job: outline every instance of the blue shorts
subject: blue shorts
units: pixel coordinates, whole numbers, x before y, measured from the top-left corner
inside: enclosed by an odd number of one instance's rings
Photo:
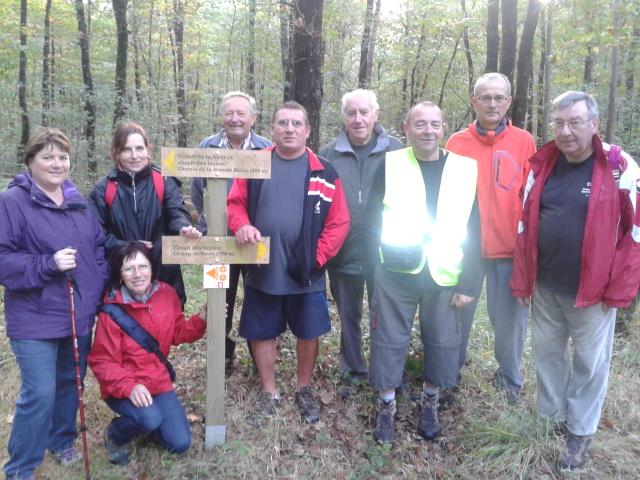
[[[331,327],[329,316],[327,299],[324,291],[299,294],[279,295],[272,295],[250,287],[245,287],[243,304],[238,335],[248,340],[268,340],[276,338],[284,332],[288,326],[295,336],[302,339],[315,339],[330,331]]]

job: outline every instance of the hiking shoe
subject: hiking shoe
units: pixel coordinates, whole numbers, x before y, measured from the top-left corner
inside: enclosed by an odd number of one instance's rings
[[[508,404],[514,406],[512,405],[516,405],[519,399],[520,393],[520,389],[514,388],[504,388],[503,391],[505,395]]]
[[[374,439],[380,442],[387,443],[393,443],[395,439],[395,425],[396,403],[396,399],[386,402],[379,398],[378,401],[378,409],[375,429],[373,433]]]
[[[357,394],[359,388],[360,388],[368,383],[368,381],[366,373],[362,374],[355,373],[349,372],[342,372],[341,377],[341,385],[337,388],[338,393],[342,399],[345,399],[356,394]]]
[[[108,428],[106,428],[104,436],[105,446],[107,451],[107,455],[109,462],[115,465],[127,465],[130,461],[130,457],[129,444],[125,444],[120,446],[116,445],[111,439],[108,432]]]
[[[320,406],[314,396],[312,386],[305,386],[296,392],[295,397],[301,417],[308,423],[314,423],[318,421],[320,417]]]
[[[568,434],[566,444],[567,449],[561,460],[561,468],[572,470],[580,468],[585,464],[587,457],[587,453],[591,440],[591,435],[582,436],[576,435],[568,431]]]
[[[447,408],[451,406],[455,403],[456,398],[456,394],[459,388],[456,385],[455,387],[443,389],[439,391],[439,406],[442,408]]]
[[[72,446],[68,448],[57,452],[52,452],[52,455],[58,463],[65,467],[75,464],[83,459],[82,453],[77,450]]]
[[[514,405],[518,402],[520,393],[520,387],[515,386],[509,383],[500,370],[498,369],[494,374],[493,379],[494,387],[503,392],[509,405]]]
[[[256,413],[261,416],[268,417],[277,415],[277,410],[279,406],[279,398],[273,397],[268,392],[262,391],[258,397],[256,404]]]
[[[428,440],[435,440],[440,435],[442,428],[439,419],[438,413],[439,397],[438,393],[431,395],[428,394],[423,391],[421,398],[422,400],[422,405],[419,418],[418,431],[422,437]]]

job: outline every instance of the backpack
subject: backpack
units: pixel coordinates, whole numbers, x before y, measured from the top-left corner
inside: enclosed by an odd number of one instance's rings
[[[622,171],[621,158],[622,158],[621,154],[622,148],[617,145],[611,144],[609,151],[607,155],[609,166],[617,186],[619,187],[620,178]]]
[[[155,192],[160,202],[164,205],[164,193],[165,187],[163,178],[160,172],[153,168],[151,171],[152,180]],[[104,199],[107,206],[111,209],[117,193],[118,184],[117,180],[109,179],[108,178],[105,190]]]
[[[148,332],[133,318],[129,315],[120,307],[114,304],[104,304],[101,308],[120,328],[145,350],[156,355],[167,369],[172,382],[175,382],[176,375],[172,365],[164,354],[160,351],[158,341]]]

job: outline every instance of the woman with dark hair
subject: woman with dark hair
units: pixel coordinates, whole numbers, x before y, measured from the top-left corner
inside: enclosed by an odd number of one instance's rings
[[[181,235],[197,239],[203,235],[191,225],[191,218],[185,208],[180,182],[172,177],[162,177],[158,169],[151,164],[149,143],[144,129],[136,123],[130,122],[119,125],[114,131],[111,149],[111,155],[114,165],[113,169],[96,183],[90,195],[92,208],[103,228],[106,236],[106,246],[108,256],[116,248],[128,241],[141,241],[152,253],[152,264],[159,279],[172,285],[180,297],[182,306],[186,303],[186,296],[180,265],[163,265],[161,259],[161,236],[166,235]]]
[[[74,299],[81,377],[84,378],[93,324],[108,274],[104,253],[104,234],[88,207],[88,203],[69,179],[70,165],[70,142],[59,129],[47,128],[36,133],[27,143],[24,159],[28,172],[16,176],[9,185],[7,191],[0,193],[0,284],[4,286],[4,299],[6,331],[21,374],[20,394],[16,404],[8,445],[9,459],[3,468],[7,479],[34,479],[34,472],[48,449],[62,465],[69,465],[81,459],[81,455],[73,446],[76,435],[76,414],[78,405],[67,276],[71,274],[77,285]]]
[[[150,252],[142,242],[128,242],[115,249],[110,259],[111,273],[111,285],[105,296],[103,310],[99,316],[93,347],[89,356],[89,364],[100,385],[101,396],[113,411],[118,413],[105,432],[105,442],[110,463],[123,465],[129,463],[130,443],[137,436],[148,433],[162,446],[171,452],[182,453],[189,448],[191,437],[189,423],[172,384],[172,369],[167,359],[171,346],[195,341],[204,335],[206,327],[206,305],[202,305],[198,314],[185,321],[178,296],[171,286],[155,279]],[[145,350],[121,325],[123,315],[144,329],[158,344],[160,354]]]

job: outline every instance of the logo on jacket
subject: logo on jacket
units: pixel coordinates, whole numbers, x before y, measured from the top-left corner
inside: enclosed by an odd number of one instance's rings
[[[320,214],[320,201],[319,199],[315,205],[314,210],[314,214]]]
[[[586,197],[588,197],[591,193],[591,182],[587,182],[587,185],[583,187],[582,188],[582,192],[579,193],[581,193]]]

